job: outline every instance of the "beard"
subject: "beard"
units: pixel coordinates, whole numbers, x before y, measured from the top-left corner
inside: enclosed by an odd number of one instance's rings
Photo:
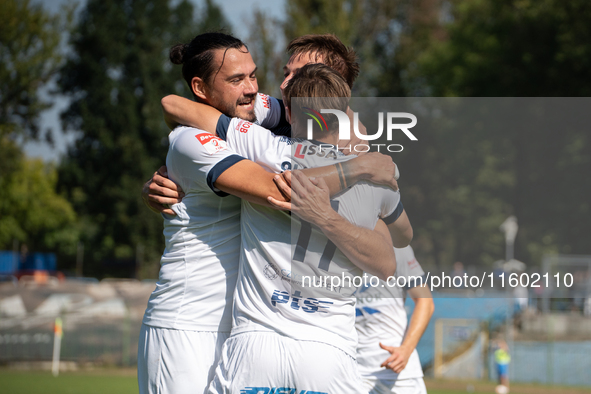
[[[256,121],[256,117],[254,109],[254,103],[256,99],[256,94],[253,95],[243,96],[235,102],[230,102],[222,101],[215,107],[223,113],[228,116],[234,118],[234,117],[243,119],[252,122]],[[249,104],[252,103],[253,107],[248,110],[242,107],[242,104]]]

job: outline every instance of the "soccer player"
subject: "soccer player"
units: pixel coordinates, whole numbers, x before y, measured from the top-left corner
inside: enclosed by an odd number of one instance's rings
[[[266,204],[269,193],[282,201],[282,196],[273,183],[273,175],[258,165],[237,155],[226,147],[225,142],[201,130],[185,127],[176,129],[169,135],[170,145],[167,163],[171,177],[180,184],[187,193],[182,202],[171,208],[176,216],[165,216],[166,249],[162,258],[158,284],[149,301],[143,321],[138,354],[138,380],[141,393],[172,392],[176,393],[203,392],[211,378],[222,344],[229,334],[231,325],[231,308],[238,267],[240,236],[239,222],[240,200],[233,197],[219,198],[231,192],[258,204]],[[196,99],[218,107],[228,114],[254,120],[257,114],[266,119],[265,110],[277,105],[264,96],[257,95],[258,88],[254,74],[256,67],[244,44],[235,38],[221,33],[209,33],[196,37],[190,44],[174,47],[171,51],[171,60],[177,64],[183,64],[183,74]],[[374,159],[359,158],[356,165],[351,161],[351,172],[359,172]],[[338,184],[338,179],[330,181],[331,168],[328,179],[329,184]]]
[[[388,238],[376,233],[372,240],[372,256],[358,246],[363,232],[348,221],[369,229],[379,228],[378,217],[383,218],[390,231],[406,233],[411,238],[410,225],[399,201],[399,194],[393,190],[364,184],[354,186],[334,199],[335,209],[331,208],[328,198],[329,192],[324,182],[319,181],[318,186],[307,184],[308,193],[300,194],[298,199],[307,202],[294,211],[310,225],[296,218],[293,230],[288,215],[243,200],[241,219],[243,240],[239,278],[235,296],[232,334],[224,346],[222,358],[210,391],[228,393],[248,392],[262,388],[287,387],[320,392],[364,392],[355,361],[356,341],[353,285],[320,290],[322,297],[302,293],[306,286],[304,272],[315,278],[324,275],[355,277],[365,271],[384,278],[395,272],[395,258],[388,256],[392,249]],[[239,119],[230,119],[209,106],[196,105],[201,129],[214,131],[238,153],[274,171],[279,171],[283,162],[293,162],[303,169],[326,163],[342,163],[352,159],[335,150],[338,134],[336,118],[329,121],[328,129],[314,142],[275,136],[261,128]],[[335,71],[324,65],[314,64],[301,69],[285,88],[286,108],[295,136],[306,135],[305,122],[299,115],[291,116],[291,97],[332,97],[328,104],[335,104],[339,110],[346,111],[350,92],[348,85]],[[292,234],[297,235],[293,256],[291,246]],[[295,178],[306,186],[307,179],[298,174]],[[318,196],[319,189],[321,197],[306,200],[306,196]],[[292,147],[301,154],[292,155]],[[349,220],[343,221],[336,211]],[[384,249],[383,256],[376,253]]]
[[[188,192],[183,201],[174,207],[175,216],[164,216],[164,231],[166,247],[162,257],[158,284],[150,298],[143,320],[138,353],[138,380],[140,393],[203,393],[212,377],[221,346],[231,331],[231,304],[237,276],[240,239],[239,217],[241,200],[233,197],[222,198],[224,189],[232,186],[218,176],[227,169],[259,179],[255,187],[268,187],[269,174],[254,163],[243,160],[226,149],[208,134],[194,129],[185,128],[176,130],[170,136],[171,149],[167,159],[170,174]],[[258,102],[254,63],[241,41],[224,34],[213,33],[197,36],[190,44],[173,47],[169,56],[174,64],[183,64],[183,72],[192,84],[194,73],[200,77],[191,88],[195,96],[205,89],[217,93],[206,96],[209,102],[228,113],[254,120]],[[281,200],[280,194],[267,188],[265,192],[275,193]],[[240,74],[229,81],[230,74]]]
[[[426,277],[410,246],[400,249],[395,249],[397,265],[395,277],[397,281],[392,280],[387,283],[381,281],[378,286],[361,288],[357,291],[356,326],[359,337],[357,352],[357,359],[366,389],[371,394],[426,394],[426,388],[423,379],[423,373],[416,347],[427,326],[434,310],[434,306],[431,293],[425,282]],[[409,325],[404,305],[407,294],[414,300],[415,306]]]
[[[318,63],[324,64],[332,68],[340,74],[351,88],[359,72],[359,67],[354,50],[345,46],[334,34],[311,34],[296,38],[289,43],[286,50],[289,55],[289,60],[283,69],[284,73],[284,80],[280,87],[282,91],[295,72],[307,64]],[[168,179],[166,168],[164,166],[155,172],[152,178],[146,183],[142,192],[142,197],[149,208],[155,212],[161,212],[172,215],[176,214],[167,206],[176,203],[182,199],[183,193],[180,187]],[[167,123],[172,128],[181,123],[189,125],[194,123],[191,115],[195,110],[190,101],[174,96],[167,96],[162,102],[167,118]],[[262,112],[258,117],[258,121],[264,121],[263,126],[269,128],[277,135],[291,135],[291,125],[283,121],[285,118],[284,105],[279,101],[281,105],[272,107]],[[352,153],[352,146],[361,141],[351,132],[351,140],[339,141],[338,145],[345,154]],[[360,133],[366,132],[364,126],[359,124]],[[348,114],[352,118],[352,111],[348,109]],[[275,103],[274,99],[270,98],[271,102]],[[251,121],[252,119],[242,118]]]

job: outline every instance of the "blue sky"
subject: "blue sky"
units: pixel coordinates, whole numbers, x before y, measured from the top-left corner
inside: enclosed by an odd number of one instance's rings
[[[61,155],[65,153],[68,145],[76,138],[72,132],[66,135],[62,132],[59,115],[68,105],[68,100],[62,97],[52,98],[54,105],[51,109],[43,113],[41,121],[42,131],[49,127],[53,130],[55,141],[54,149],[45,143],[39,142],[32,142],[25,144],[25,152],[30,157],[39,157],[46,161],[50,161],[57,162]],[[222,9],[225,15],[232,25],[234,33],[236,36],[247,41],[250,22],[250,17],[256,7],[262,10],[269,16],[275,18],[282,19],[286,0],[214,0]],[[62,4],[71,1],[85,4],[85,0],[38,0],[46,9],[52,12],[57,12]],[[199,6],[204,2],[200,0],[190,0]]]

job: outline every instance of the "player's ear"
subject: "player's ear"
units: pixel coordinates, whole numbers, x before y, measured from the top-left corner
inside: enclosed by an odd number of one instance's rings
[[[286,113],[286,119],[290,125],[291,123],[292,125],[291,108],[287,106],[286,106],[285,105]]]
[[[201,78],[197,77],[193,77],[191,81],[191,87],[195,95],[202,100],[206,101],[207,100],[206,89],[206,85],[204,81]]]

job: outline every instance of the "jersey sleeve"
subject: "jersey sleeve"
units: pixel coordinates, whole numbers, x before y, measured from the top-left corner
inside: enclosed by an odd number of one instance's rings
[[[284,169],[282,163],[287,162],[291,163],[291,147],[293,140],[287,137],[274,135],[268,130],[262,127],[247,121],[236,118],[231,118],[221,115],[217,125],[216,132],[219,137],[227,142],[227,146],[239,155],[248,159],[264,167],[271,172],[280,172]]]
[[[214,183],[222,173],[235,164],[245,159],[230,149],[225,141],[211,134],[201,130],[187,127],[179,127],[172,132],[176,134],[171,140],[167,157],[167,167],[172,178],[186,191],[194,189],[201,190],[210,190],[220,196],[227,196],[227,194],[214,187]]]
[[[284,118],[285,114],[282,102],[275,98],[262,93],[258,93],[255,100],[255,104],[254,108],[256,119],[255,123],[267,129],[271,129],[278,126]]]
[[[377,206],[380,207],[379,217],[388,225],[394,222],[399,218],[403,211],[403,207],[400,198],[400,192],[396,191],[384,186],[375,186],[378,190],[375,196]]]
[[[416,258],[413,250],[411,246],[408,246],[404,248],[395,248],[395,252],[397,263],[396,276],[401,277],[405,277],[409,280],[406,281],[405,291],[418,286],[425,281],[425,273]],[[422,277],[423,281],[417,279],[418,277]]]

